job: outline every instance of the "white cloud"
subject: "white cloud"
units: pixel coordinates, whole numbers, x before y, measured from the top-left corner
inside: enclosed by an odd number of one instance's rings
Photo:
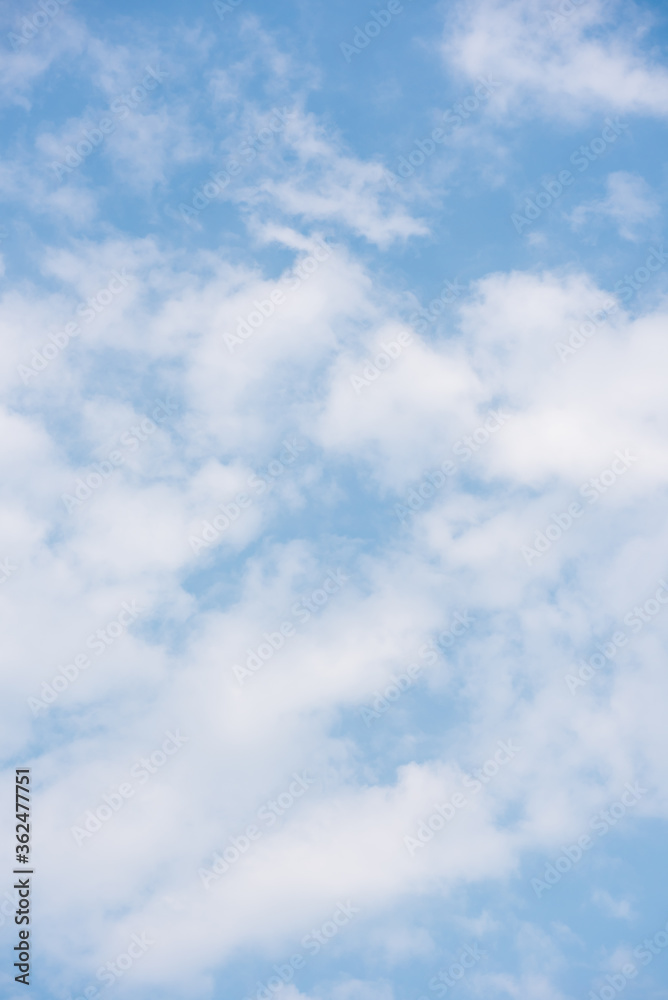
[[[18,10],[7,7],[2,14],[2,26],[6,31],[6,38],[11,51],[4,51],[0,66],[0,101],[5,104],[17,105],[27,111],[31,109],[31,93],[34,86],[47,71],[63,60],[81,56],[86,47],[87,31],[81,22],[63,5],[59,4],[55,14],[49,14],[46,18],[42,10],[37,6],[32,10],[25,10],[23,18],[18,16]]]
[[[664,322],[661,314],[630,322],[621,313],[616,331],[601,331],[569,365],[547,360],[565,325],[604,295],[584,276],[493,275],[478,284],[459,312],[466,339],[415,343],[357,398],[349,382],[351,344],[340,325],[339,286],[371,322],[362,357],[405,328],[357,264],[337,250],[304,287],[281,337],[280,319],[231,357],[221,343],[219,315],[234,316],[269,294],[265,279],[219,262],[215,276],[192,272],[171,279],[171,260],[149,243],[47,254],[45,269],[84,295],[119,255],[134,257],[138,290],[133,311],[110,321],[85,348],[88,353],[114,343],[130,356],[183,357],[191,366],[180,386],[184,410],[64,524],[62,539],[48,551],[40,540],[40,510],[58,501],[81,467],[61,456],[40,483],[41,507],[27,522],[23,557],[43,566],[40,590],[6,587],[8,647],[17,650],[36,692],[129,597],[147,605],[147,621],[113,647],[58,702],[76,727],[95,713],[108,730],[103,766],[83,734],[64,752],[53,750],[44,801],[54,844],[43,846],[47,897],[74,925],[93,894],[110,910],[124,901],[126,916],[94,921],[81,931],[98,962],[143,927],[154,929],[157,942],[136,974],[164,985],[195,977],[194,994],[207,992],[198,975],[249,944],[277,957],[329,913],[340,895],[364,901],[364,914],[378,912],[407,894],[514,873],[526,848],[548,853],[585,830],[593,811],[611,801],[640,765],[651,782],[664,780],[665,740],[656,688],[633,684],[621,667],[605,704],[591,691],[574,700],[562,680],[572,660],[558,648],[562,629],[585,651],[612,613],[624,614],[662,571],[659,555],[622,549],[586,570],[592,595],[586,610],[576,608],[566,590],[547,601],[544,592],[578,550],[595,551],[645,492],[655,503],[665,482],[662,441],[651,421],[666,397],[660,377]],[[225,427],[245,428],[236,449],[263,447],[268,461],[289,424],[306,406],[299,428],[330,455],[344,449],[388,486],[400,486],[437,458],[498,399],[502,389],[516,416],[470,466],[483,481],[503,482],[504,501],[458,486],[415,515],[409,547],[399,539],[375,558],[354,559],[349,544],[330,551],[305,543],[269,547],[248,561],[236,605],[199,615],[182,652],[169,652],[152,630],[166,613],[185,624],[194,605],[185,574],[199,565],[186,543],[191,524],[208,515],[208,497],[229,498],[242,488],[249,468],[204,458],[211,447],[178,437],[196,427],[209,440],[225,441]],[[451,661],[464,668],[480,722],[449,752],[449,763],[406,764],[391,780],[358,776],[351,744],[327,736],[333,714],[368,703],[379,685],[413,658],[427,636],[463,606],[481,623]],[[185,757],[114,818],[113,837],[102,832],[80,849],[68,830],[171,725],[183,727],[199,763],[196,782]],[[519,555],[524,544],[626,440],[639,447],[639,463],[602,503],[573,550],[569,535],[530,571]],[[287,773],[308,766],[340,773],[336,784],[307,798],[208,894],[196,871],[253,820],[259,803],[280,789]],[[450,828],[411,858],[402,843],[438,803],[461,787],[461,772],[483,765],[499,740],[512,737],[524,750]],[[294,603],[317,586],[326,563],[344,565],[352,580],[242,689],[230,667],[293,614]],[[286,413],[272,395],[280,365],[293,357],[322,374],[324,393]],[[83,436],[97,456],[141,413],[97,400],[83,404]],[[236,545],[246,546],[272,512],[309,489],[308,456],[281,493],[240,522]],[[541,972],[527,972],[507,990],[556,997]],[[36,616],[51,636],[48,663],[23,633]],[[234,391],[241,378],[258,385],[256,421],[244,424],[247,400]],[[302,316],[314,317],[307,355],[298,354],[293,328]],[[523,633],[526,651],[519,662],[500,639],[511,624]],[[446,689],[453,671],[440,665],[425,672],[425,684]],[[152,312],[143,296],[145,274],[163,293],[161,309]],[[606,389],[620,365],[626,374],[623,406]],[[531,674],[534,696],[524,705],[515,702],[514,684]],[[40,421],[30,432],[31,448],[53,450]],[[644,676],[653,676],[660,658],[649,635]],[[152,690],[154,706],[136,715],[132,705]],[[413,465],[408,445],[431,427]],[[498,822],[511,804],[521,818],[511,827]],[[73,885],[66,873],[70,861],[86,875]],[[65,940],[54,933],[51,954],[64,956]],[[49,849],[69,861],[61,868],[50,862]],[[224,789],[205,806],[204,788]],[[662,812],[647,798],[638,812]],[[25,443],[14,452],[20,463],[29,459]],[[640,712],[646,721],[641,734],[632,723]],[[122,735],[111,735],[118,717],[124,718]],[[19,464],[11,481],[23,488]],[[197,801],[198,831],[190,826]],[[442,430],[450,412],[453,431]]]
[[[148,933],[156,942],[132,972],[140,991],[208,998],[222,964],[248,954],[279,963],[344,900],[361,911],[331,943],[333,957],[370,946],[396,964],[435,952],[435,935],[406,923],[406,901],[465,897],[467,887],[519,877],[527,857],[549,859],[588,830],[593,813],[617,799],[625,782],[640,781],[649,789],[630,818],[666,817],[666,752],[664,652],[668,618],[658,614],[582,689],[571,694],[563,678],[652,594],[666,571],[666,311],[663,303],[632,318],[619,303],[562,362],[555,347],[613,296],[581,269],[495,271],[472,282],[451,316],[429,338],[412,331],[404,319],[405,297],[344,243],[343,231],[384,249],[427,231],[389,187],[381,163],[360,158],[294,99],[294,112],[261,163],[224,194],[241,208],[260,264],[252,266],[226,243],[186,254],[150,237],[63,238],[33,251],[34,272],[0,300],[5,406],[0,413],[0,560],[10,555],[18,568],[0,587],[7,673],[0,739],[7,756],[29,746],[39,783],[40,918],[50,931],[43,948],[57,989],[123,951],[133,933]],[[667,104],[663,71],[637,67],[633,44],[590,38],[600,7],[583,7],[548,42],[537,30],[540,7],[526,4],[468,6],[455,37],[460,70],[499,75],[508,109],[531,99],[562,112],[608,108],[663,113]],[[178,108],[139,115],[108,152],[144,192],[185,159],[213,151],[209,136],[172,148],[188,125]],[[564,962],[548,935],[525,923],[517,933],[518,973],[475,970],[469,982],[477,994],[562,1000],[553,984]],[[358,710],[414,661],[423,668],[412,693],[422,706],[452,705],[456,720],[424,732],[419,718],[394,741],[392,726],[412,713],[404,695],[362,738]],[[188,735],[186,747],[80,846],[71,832],[174,728]],[[197,872],[259,820],[259,809],[306,769],[314,784],[206,891]],[[500,739],[522,748],[425,846],[409,854],[404,840],[495,754]],[[62,497],[164,398],[174,399],[174,412],[70,513]],[[635,175],[615,174],[603,211],[629,233],[651,218],[651,198]],[[31,186],[27,204],[86,223],[96,217],[97,195],[75,179],[58,191]],[[92,297],[103,309],[26,385],[16,371]],[[107,95],[129,85],[132,52],[90,45],[97,86]],[[263,476],[266,488],[198,555],[189,539],[248,489],[252,476]],[[391,1000],[389,984],[350,977],[309,990],[319,1000]],[[400,524],[392,507],[446,458],[454,472]],[[585,512],[529,566],[521,551],[575,500]],[[92,662],[34,719],[27,705],[83,652]],[[448,651],[427,657],[424,646],[451,623],[455,612],[471,614],[473,625]],[[263,125],[257,102],[232,111],[222,149],[233,150],[246,129]],[[142,608],[138,620],[96,654],[95,637],[133,600]],[[295,68],[277,47],[267,46],[276,103]],[[499,930],[487,911],[457,918],[457,929],[483,938]],[[19,190],[23,162],[19,153],[1,177],[8,198]],[[241,685],[233,669],[263,647],[263,665]],[[594,901],[621,919],[630,916],[628,905],[600,890]],[[237,91],[220,73],[211,82],[223,112]],[[612,484],[602,479],[617,450],[634,456]],[[606,486],[590,505],[580,489],[593,477]],[[125,269],[132,278],[109,299],[110,275]],[[508,412],[497,434],[484,427],[490,411]],[[330,596],[324,586],[329,572],[348,577]],[[52,155],[55,133],[43,131],[37,148]],[[295,461],[281,461],[287,441],[296,441]],[[72,117],[61,135],[75,137],[81,119]],[[254,38],[260,29],[251,17],[242,29]],[[303,996],[290,984],[285,1000]],[[393,752],[383,760],[374,741]]]
[[[616,919],[623,919],[630,920],[636,917],[629,899],[614,899],[612,895],[604,890],[598,889],[593,892],[592,898],[593,902],[603,910],[607,915]]]
[[[570,216],[574,228],[581,230],[591,219],[604,218],[611,219],[624,239],[636,242],[640,240],[647,225],[660,214],[660,205],[646,181],[641,176],[623,171],[619,171],[609,175],[606,183],[607,195],[605,199],[581,204],[574,209]]]
[[[314,115],[295,110],[287,121],[282,140],[285,144],[288,162],[296,156],[288,171],[281,169],[280,176],[260,181],[259,190],[263,204],[276,207],[285,214],[309,222],[332,222],[341,224],[384,249],[394,241],[428,233],[427,225],[409,215],[394,192],[389,172],[380,162],[364,161],[350,154],[345,148],[339,136],[328,134]],[[258,199],[258,190],[242,189],[237,199],[255,205]]]
[[[668,113],[668,72],[659,64],[654,64],[640,46],[644,26],[633,8],[623,10],[624,23],[613,19],[609,5],[596,0],[579,4],[570,15],[550,24],[550,17],[555,11],[540,0],[478,0],[459,5],[447,19],[447,33],[443,48],[449,67],[473,80],[490,73],[502,85],[488,104],[497,119],[512,113],[539,114],[577,120],[592,113],[639,114],[662,117]]]

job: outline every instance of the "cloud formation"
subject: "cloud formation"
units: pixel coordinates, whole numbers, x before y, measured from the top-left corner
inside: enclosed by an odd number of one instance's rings
[[[543,5],[517,0],[424,10],[411,5],[349,63],[331,41],[353,37],[355,6],[301,16],[229,5],[179,17],[144,6],[129,15],[96,15],[64,7],[6,63],[8,121],[23,116],[7,140],[0,194],[8,207],[2,238],[0,588],[5,657],[1,736],[7,785],[19,765],[33,769],[35,872],[36,996],[217,997],[352,1000],[441,995],[449,977],[474,996],[562,998],[604,985],[645,933],[660,931],[653,873],[667,816],[663,649],[666,633],[666,255],[660,236],[662,178],[633,160],[652,147],[640,124],[664,116],[668,89],[649,42],[650,12],[610,11],[592,0],[546,19]],[[587,175],[530,221],[532,241],[511,222],[520,191],[535,177],[537,188],[599,131],[604,115],[628,116],[631,140],[590,159]],[[431,159],[418,184],[397,186],[389,171],[415,138],[430,134],[483,74],[501,83],[444,147],[448,190]],[[0,903],[2,941],[11,952],[15,927]],[[374,90],[380,78],[397,96],[391,115]],[[6,967],[0,973],[12,1000],[21,990]],[[426,16],[447,40],[434,47]]]

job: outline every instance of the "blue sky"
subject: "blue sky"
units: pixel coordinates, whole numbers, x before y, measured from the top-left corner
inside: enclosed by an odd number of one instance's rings
[[[0,246],[1,432],[0,566],[3,642],[2,758],[8,802],[16,766],[33,768],[32,995],[40,999],[429,1000],[561,1000],[668,997],[668,911],[661,891],[666,824],[665,640],[668,633],[666,370],[665,142],[668,96],[664,5],[525,0],[360,4],[236,2],[142,4],[46,1],[0,11],[2,141]],[[0,903],[3,992],[11,1000],[25,994],[11,971],[16,937],[8,863]],[[3,857],[12,859],[15,820],[2,818]]]

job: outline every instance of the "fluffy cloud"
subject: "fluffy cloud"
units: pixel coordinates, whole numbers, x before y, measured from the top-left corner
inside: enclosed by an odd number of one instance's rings
[[[643,51],[640,41],[648,29],[647,15],[640,16],[633,10],[623,12],[624,23],[604,4],[597,0],[546,7],[540,0],[481,0],[477,3],[457,6],[449,19],[444,51],[449,66],[473,80],[489,73],[503,84],[490,103],[497,115],[519,112],[576,119],[594,112],[612,112],[664,117],[668,111],[668,72]]]
[[[197,120],[186,70],[167,58],[178,97],[137,113],[100,162],[101,184],[80,173],[33,187],[22,203],[35,232],[13,225],[13,288],[2,288],[0,599],[7,664],[1,730],[6,759],[34,767],[42,964],[58,996],[103,984],[105,964],[129,954],[133,974],[115,984],[120,995],[216,996],[223,976],[240,995],[254,996],[294,954],[304,956],[303,978],[288,976],[272,993],[287,1000],[391,1000],[449,965],[469,934],[494,956],[467,980],[478,995],[558,999],[577,931],[551,920],[530,884],[633,786],[642,789],[623,813],[625,833],[666,818],[665,637],[666,360],[663,250],[642,247],[643,265],[624,277],[625,251],[654,219],[659,196],[628,170],[610,174],[604,202],[584,202],[576,221],[610,217],[622,236],[606,270],[580,258],[501,260],[467,248],[464,230],[443,249],[452,275],[468,252],[466,289],[435,323],[416,322],[406,289],[443,267],[438,249],[419,257],[419,241],[444,225],[436,212],[421,221],[375,157],[308,106],[305,79],[316,82],[255,18],[238,17],[238,71],[208,62],[213,29],[189,29],[183,48],[203,62],[202,89],[221,121]],[[550,25],[535,4],[486,4],[460,9],[447,54],[451,66],[472,77],[489,72],[504,83],[489,109],[575,116],[594,110],[663,115],[665,81],[638,46],[591,4]],[[141,31],[136,41],[113,45],[88,37],[88,76],[105,101],[132,84],[133,66],[160,53]],[[75,139],[92,103],[37,126],[30,142],[15,144],[0,183],[8,199],[62,139]],[[621,921],[631,916],[629,893],[602,881],[614,834],[596,847],[585,900]],[[257,154],[191,214],[179,207],[245,144]],[[279,129],[266,124],[270,107],[286,111]],[[121,206],[108,220],[107,189]],[[177,31],[162,35],[167,54]]]
[[[646,181],[641,176],[618,171],[609,175],[606,186],[607,190],[607,198],[577,206],[571,216],[574,226],[579,229],[591,222],[592,218],[610,218],[618,228],[620,235],[625,239],[638,242],[648,224],[660,214],[660,206]]]

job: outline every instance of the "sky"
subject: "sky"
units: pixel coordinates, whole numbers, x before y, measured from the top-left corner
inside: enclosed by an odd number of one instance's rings
[[[597,1000],[668,999],[668,911],[663,884],[668,813],[665,643],[668,636],[667,247],[664,243],[668,23],[665,4],[583,0],[383,0],[376,4],[314,0],[118,1],[8,0],[0,10],[0,337],[0,614],[3,625],[0,745],[2,757],[0,935],[2,996],[40,1000]],[[30,986],[17,980],[15,769],[31,768]]]

